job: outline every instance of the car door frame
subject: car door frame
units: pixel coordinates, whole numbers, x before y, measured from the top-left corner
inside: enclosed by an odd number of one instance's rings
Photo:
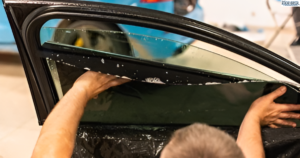
[[[71,19],[100,20],[106,22],[119,23],[151,28],[170,32],[182,35],[206,42],[233,52],[263,65],[299,83],[300,83],[300,67],[288,60],[258,45],[225,31],[201,22],[179,16],[147,9],[121,5],[95,2],[76,2],[66,1],[62,2],[40,1],[27,1],[26,3],[22,1],[13,0],[4,2],[5,9],[16,40],[21,58],[31,91],[38,117],[39,123],[41,126],[46,118],[57,102],[58,98],[52,82],[44,60],[39,57],[38,52],[42,50],[40,42],[40,29],[47,20],[54,19]]]

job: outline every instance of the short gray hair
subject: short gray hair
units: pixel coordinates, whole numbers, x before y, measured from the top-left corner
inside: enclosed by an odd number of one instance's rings
[[[231,136],[224,132],[214,127],[211,127],[207,125],[198,123],[194,123],[194,124],[178,130],[174,132],[169,144],[165,148],[162,153],[162,158],[245,158],[241,150],[235,142],[235,141]]]

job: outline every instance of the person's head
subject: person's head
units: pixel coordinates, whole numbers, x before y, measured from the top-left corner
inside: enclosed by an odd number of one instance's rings
[[[238,147],[233,138],[224,132],[216,128],[203,124],[196,123],[186,127],[175,131],[170,141],[163,150],[161,154],[161,158],[245,158],[240,148]]]

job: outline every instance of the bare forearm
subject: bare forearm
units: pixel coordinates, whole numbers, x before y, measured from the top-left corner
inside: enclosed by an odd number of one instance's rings
[[[111,87],[113,87],[131,81],[126,79],[121,79],[111,75],[102,74],[97,72],[87,71],[82,75],[74,82],[73,86],[61,100],[59,101],[46,120],[42,129],[33,153],[32,157],[36,158],[45,157],[52,157],[67,158],[71,157],[74,146],[76,133],[79,122],[83,114],[87,101],[92,98],[96,96],[100,93]]]
[[[240,128],[237,140],[237,143],[242,150],[246,158],[264,158],[265,156],[264,150],[263,147],[261,132],[261,127],[259,118],[251,116],[251,113],[247,113],[247,114],[244,119]]]
[[[88,99],[84,91],[73,86],[67,93],[59,102],[52,111],[44,124],[42,129],[37,143],[33,153],[33,157],[71,157],[74,145],[75,137],[78,125],[84,111],[84,108],[88,100]]]

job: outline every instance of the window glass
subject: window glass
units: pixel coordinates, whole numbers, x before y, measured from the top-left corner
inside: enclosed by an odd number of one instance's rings
[[[213,125],[239,125],[252,102],[257,98],[266,93],[268,89],[281,86],[276,79],[260,71],[236,61],[221,53],[217,53],[191,45],[190,38],[175,34],[167,33],[163,31],[120,24],[113,27],[111,24],[83,21],[79,23],[73,22],[67,28],[41,27],[40,34],[42,47],[51,51],[45,51],[41,55],[47,62],[59,99],[70,89],[77,78],[87,70],[98,71],[132,79],[129,83],[116,87],[111,88],[100,94],[97,99],[90,100],[81,121],[86,122],[96,122],[106,124],[188,124],[194,122],[203,122]],[[292,90],[291,94],[283,100],[285,101],[297,102],[299,96]],[[132,32],[117,30],[116,26],[119,26]],[[182,41],[178,40],[186,38]]]
[[[41,30],[41,36],[43,37],[42,44],[47,43],[63,45],[68,45],[85,48],[97,51],[97,53],[102,53],[128,56],[135,58],[144,59],[169,64],[202,70],[219,74],[225,74],[234,77],[243,77],[249,79],[255,79],[269,81],[273,81],[275,79],[261,72],[239,62],[218,54],[190,45],[179,42],[161,38],[119,31],[111,31],[87,29],[66,29],[43,27]]]
[[[248,66],[260,71],[277,80],[277,81],[281,81],[290,83],[295,84],[299,84],[294,81],[273,70],[258,63],[254,61],[237,54],[219,47],[206,43],[202,41],[196,40],[195,40],[190,44],[196,47],[203,48],[201,49],[209,50],[216,53],[221,55],[232,59],[236,61],[242,61],[242,63]]]

